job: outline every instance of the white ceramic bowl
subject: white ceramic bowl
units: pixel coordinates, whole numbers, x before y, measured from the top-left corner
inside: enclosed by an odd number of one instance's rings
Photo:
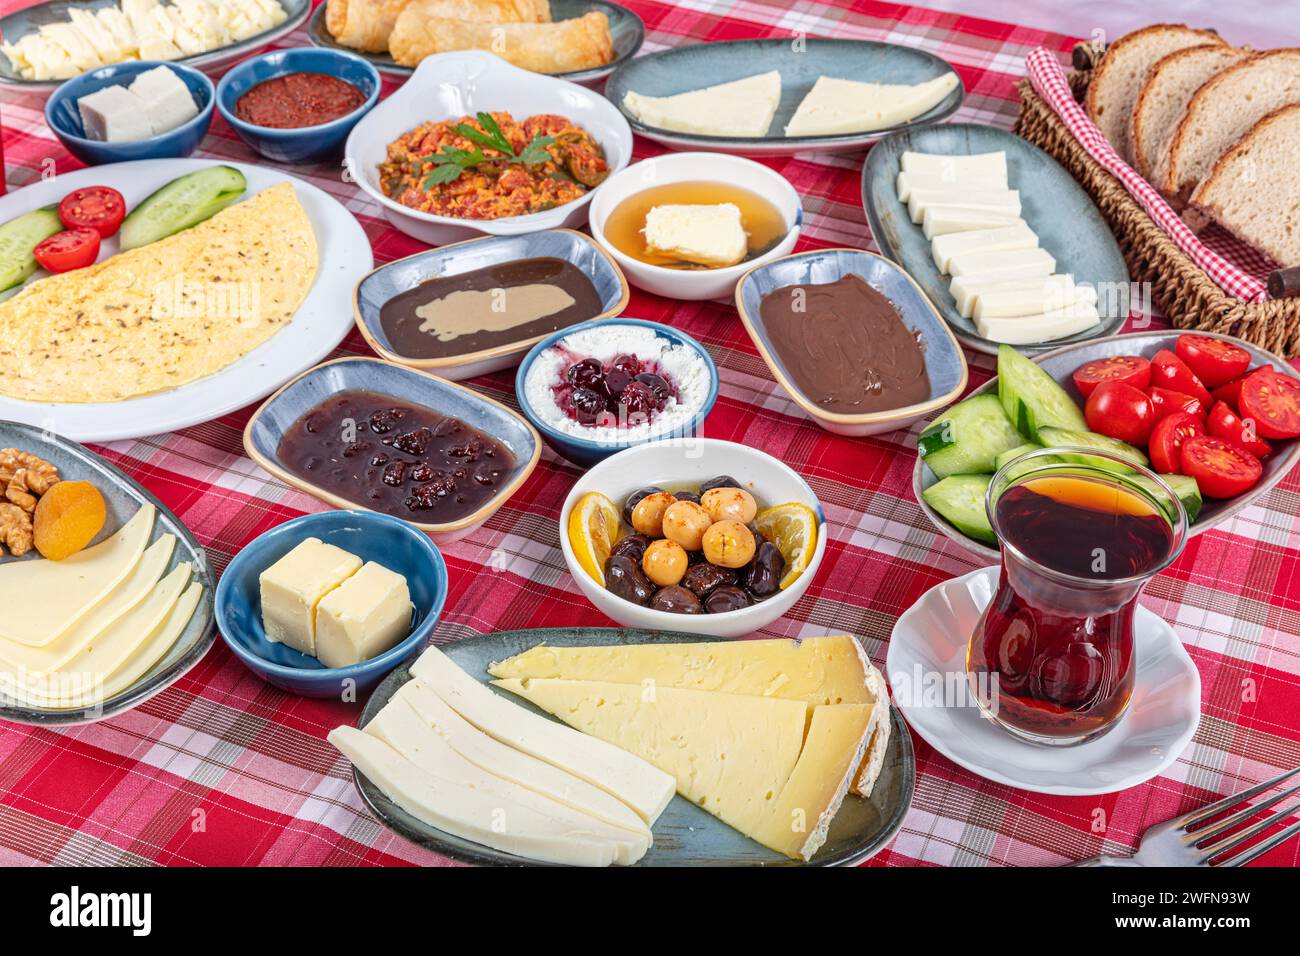
[[[668,154],[646,159],[610,176],[599,188],[591,204],[589,217],[592,236],[620,265],[631,284],[650,292],[679,300],[704,300],[731,296],[740,278],[754,268],[786,255],[792,250],[801,231],[803,214],[799,193],[784,177],[762,164],[737,156],[706,152],[686,152]],[[706,270],[682,270],[647,264],[631,257],[614,247],[604,235],[604,226],[610,214],[623,200],[652,186],[688,181],[712,181],[723,182],[752,191],[772,202],[785,220],[788,230],[784,238],[764,255],[730,267]]]
[[[803,595],[818,572],[827,547],[827,525],[818,499],[802,477],[774,457],[745,445],[716,439],[688,438],[655,442],[626,449],[595,465],[577,481],[562,506],[559,522],[560,545],[568,568],[583,594],[601,611],[620,625],[637,628],[685,632],[724,638],[740,637],[757,631],[784,616]],[[813,557],[805,572],[788,588],[765,601],[740,610],[716,614],[677,614],[639,606],[614,595],[591,578],[578,564],[567,535],[569,514],[582,496],[591,491],[602,491],[620,507],[629,494],[648,485],[670,486],[704,481],[722,474],[730,475],[751,491],[763,507],[794,501],[807,505],[819,516],[819,530]]]
[[[587,221],[588,204],[629,161],[633,149],[630,127],[618,109],[600,94],[577,84],[518,69],[491,53],[473,50],[426,57],[402,87],[369,112],[349,135],[345,149],[346,168],[362,190],[380,204],[387,219],[398,229],[421,241],[438,245],[484,235],[514,235],[561,227],[579,227]],[[611,178],[575,201],[542,212],[493,220],[468,220],[416,211],[385,196],[378,183],[378,165],[386,159],[388,144],[424,122],[457,118],[481,111],[507,111],[519,119],[538,114],[564,115],[591,134],[604,150]]]

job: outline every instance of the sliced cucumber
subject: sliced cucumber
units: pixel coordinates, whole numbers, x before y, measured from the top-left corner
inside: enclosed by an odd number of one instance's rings
[[[0,226],[0,291],[19,285],[37,270],[37,264],[32,251],[40,242],[64,229],[55,207],[51,206],[32,211],[9,221]]]
[[[1170,488],[1182,503],[1187,515],[1189,523],[1195,521],[1203,505],[1203,499],[1196,480],[1189,476],[1174,474],[1162,474],[1158,475]],[[1127,480],[1148,490],[1162,505],[1167,499],[1166,493],[1145,476],[1135,474],[1127,476]],[[1174,509],[1168,506],[1167,511],[1171,520],[1175,518]]]
[[[1042,447],[1036,443],[1026,443],[1015,447],[997,456],[994,471],[999,470],[1011,461],[1023,455]]]
[[[1086,432],[1087,425],[1081,410],[1067,392],[1042,368],[1007,345],[999,347],[997,367],[999,399],[1009,420],[1024,435],[1046,445],[1039,433],[1040,428],[1052,426]]]
[[[985,506],[985,497],[992,477],[987,475],[953,475],[944,478],[922,492],[925,501],[959,531],[968,536],[989,544],[996,544],[996,538],[988,518]]]
[[[1040,429],[1040,439],[1045,446],[1070,446],[1094,448],[1127,458],[1144,467],[1148,464],[1147,456],[1137,448],[1124,442],[1097,433],[1084,430],[1073,430],[1048,426]],[[1087,455],[1066,453],[1060,456],[1062,460],[1084,464],[1117,473],[1129,473],[1132,469],[1110,460]]]
[[[1062,459],[1055,455],[1038,455],[1032,459],[1015,466],[1009,469],[1004,479],[1008,482],[1013,481],[1023,475],[1049,465],[1062,463]],[[1011,462],[1023,455],[1042,447],[1035,444],[1027,444],[1011,450],[998,457],[996,467],[999,471]]]
[[[123,221],[120,233],[121,246],[123,250],[140,247],[187,229],[211,217],[243,196],[246,189],[246,180],[242,173],[233,167],[217,165],[188,174],[169,182],[142,201]]]
[[[1024,443],[1024,438],[1011,426],[996,396],[985,394],[975,396],[953,406],[921,433],[918,440],[918,452],[934,473],[941,478],[956,474],[993,473],[997,456]]]

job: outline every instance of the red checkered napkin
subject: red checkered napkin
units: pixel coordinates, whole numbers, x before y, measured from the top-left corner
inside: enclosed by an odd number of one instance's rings
[[[1039,46],[1026,57],[1027,74],[1034,89],[1054,110],[1084,149],[1100,164],[1117,178],[1150,216],[1174,241],[1224,292],[1246,302],[1259,302],[1268,299],[1265,277],[1276,267],[1267,257],[1218,226],[1210,226],[1199,236],[1190,229],[1157,191],[1119,156],[1075,100],[1062,67],[1055,53]]]

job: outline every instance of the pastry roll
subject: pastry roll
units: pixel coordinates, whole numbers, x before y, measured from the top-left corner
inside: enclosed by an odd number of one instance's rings
[[[408,7],[419,8],[412,16],[427,19],[441,18],[494,23],[510,21],[531,22],[545,22],[550,20],[549,0],[413,0],[327,0],[326,27],[339,44],[364,52],[386,52],[389,48],[389,40],[400,14]]]
[[[541,23],[502,22],[498,23],[475,22],[459,19],[429,18],[421,12],[437,0],[425,0],[407,7],[400,17],[389,39],[389,51],[399,65],[415,67],[425,56],[468,49],[486,50],[523,69],[541,73],[560,73],[594,68],[610,62],[614,55],[608,20],[604,13],[592,10],[580,17],[560,21]]]

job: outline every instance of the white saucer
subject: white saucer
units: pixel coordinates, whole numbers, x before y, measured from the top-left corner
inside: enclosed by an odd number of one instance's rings
[[[1087,795],[1113,792],[1137,785],[1161,773],[1174,762],[1193,737],[1199,721],[1201,691],[1198,671],[1173,630],[1155,614],[1139,606],[1135,615],[1137,676],[1136,688],[1126,714],[1114,728],[1099,738],[1073,747],[1052,747],[1023,742],[981,715],[973,698],[963,693],[954,706],[950,695],[936,693],[937,685],[965,689],[965,653],[969,637],[997,588],[999,567],[980,569],[931,588],[896,622],[887,652],[886,670],[893,698],[910,726],[934,748],[964,768],[993,781],[1029,791],[1061,795]]]

